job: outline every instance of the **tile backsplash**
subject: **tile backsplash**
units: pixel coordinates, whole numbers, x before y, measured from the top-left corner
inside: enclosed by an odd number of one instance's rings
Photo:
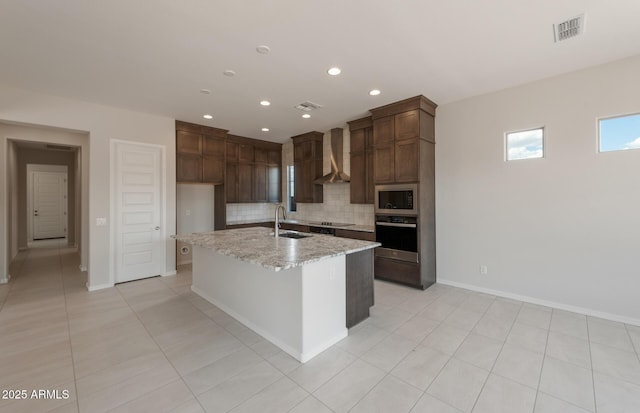
[[[323,203],[311,204],[298,203],[296,212],[287,212],[287,219],[311,221],[327,221],[349,223],[360,225],[374,225],[374,214],[373,205],[350,204],[350,184],[342,184],[332,184],[324,185]],[[227,223],[231,224],[236,223],[273,220],[276,204],[264,203],[253,203],[249,204],[227,204]]]
[[[311,221],[326,221],[347,223],[351,223],[359,225],[374,225],[374,210],[373,205],[350,204],[350,185],[347,183],[331,184],[324,185],[323,203],[311,204],[298,204],[296,212],[287,213],[288,218],[293,219]]]

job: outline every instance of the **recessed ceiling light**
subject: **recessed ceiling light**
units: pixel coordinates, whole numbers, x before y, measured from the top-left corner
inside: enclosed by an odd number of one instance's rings
[[[269,130],[269,128],[265,128],[267,127],[260,129],[264,132],[268,132]]]
[[[310,118],[312,116],[309,114],[303,114],[302,117],[306,119]]]
[[[267,46],[265,45],[261,45],[256,48],[256,51],[261,54],[267,54],[270,52],[270,48]]]
[[[265,106],[270,106],[271,102],[267,100],[262,100],[261,102],[260,100],[260,105]]]
[[[374,90],[369,91],[369,95],[374,96],[380,95],[381,91],[377,89],[372,89]]]
[[[208,119],[212,119],[213,117],[213,116],[209,114],[205,114],[204,116],[203,114],[203,118]]]
[[[233,70],[226,70],[222,73],[226,76],[231,77],[235,76],[236,72]]]
[[[207,89],[202,89],[201,88],[200,93],[205,94],[211,94],[211,90]]]
[[[333,67],[329,69],[328,69],[327,73],[330,75],[335,76],[340,74],[341,73],[341,69],[337,67]]]

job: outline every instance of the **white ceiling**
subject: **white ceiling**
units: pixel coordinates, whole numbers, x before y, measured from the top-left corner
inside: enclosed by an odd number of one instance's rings
[[[629,56],[640,54],[640,1],[636,0],[322,0],[252,0],[101,0],[3,0],[0,4],[0,82],[21,88],[145,112],[227,129],[235,134],[284,143],[291,136],[313,130],[327,130],[367,114],[368,109],[420,94],[441,104]],[[585,12],[587,26],[583,36],[555,44],[553,38],[552,24]],[[293,106],[307,100],[325,105],[306,120]],[[334,65],[342,69],[341,76],[329,77],[325,70]],[[264,55],[256,52],[257,45],[269,45],[271,53]],[[232,79],[221,74],[228,68],[238,73]],[[383,92],[375,98],[367,94],[374,87]],[[258,105],[263,98],[272,101],[270,108]],[[213,91],[209,96],[199,93],[204,87]],[[206,112],[213,115],[212,121],[201,118]],[[261,127],[271,128],[269,133],[260,132]]]

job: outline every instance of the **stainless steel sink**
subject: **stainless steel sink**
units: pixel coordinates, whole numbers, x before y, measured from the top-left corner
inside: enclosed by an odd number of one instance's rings
[[[313,236],[311,234],[307,234],[296,232],[280,232],[278,236],[283,237],[295,239],[300,239],[309,237]]]

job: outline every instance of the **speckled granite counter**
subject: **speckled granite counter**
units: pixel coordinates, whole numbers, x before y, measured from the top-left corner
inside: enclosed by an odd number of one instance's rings
[[[259,227],[179,235],[174,236],[176,240],[209,249],[224,255],[255,264],[274,271],[279,271],[301,266],[324,259],[353,253],[374,248],[382,244],[374,242],[364,241],[318,234],[303,239],[293,239],[281,237],[275,240],[272,229]]]
[[[372,233],[375,232],[375,226],[369,225],[351,224],[346,226],[334,225],[330,226],[326,225],[323,225],[317,221],[300,220],[290,219],[280,220],[281,223],[304,225],[318,227],[322,227],[338,229],[342,229],[361,232],[368,232]],[[273,219],[264,219],[260,220],[245,220],[231,221],[227,222],[227,225],[243,225],[247,224],[270,223],[273,225]]]

